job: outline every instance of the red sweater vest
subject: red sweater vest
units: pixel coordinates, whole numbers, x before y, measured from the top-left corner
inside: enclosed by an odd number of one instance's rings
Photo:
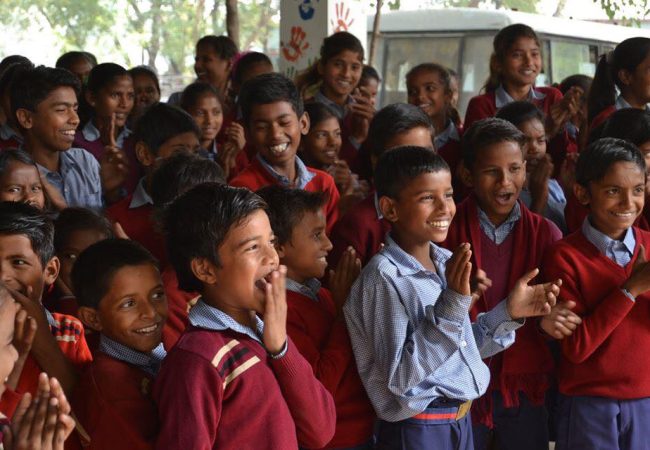
[[[616,111],[616,105],[610,105],[599,113],[594,118],[589,125],[590,129],[596,128],[604,123],[609,117],[611,115]]]
[[[161,276],[168,302],[168,317],[163,332],[163,342],[166,349],[171,349],[176,343],[184,331],[188,324],[188,313],[193,303],[198,297],[199,293],[191,293],[181,290],[178,286],[178,279],[173,267],[169,266],[163,270]]]
[[[650,362],[650,292],[639,295],[634,303],[621,291],[621,287],[629,277],[641,245],[646,249],[646,258],[650,258],[650,233],[634,227],[637,245],[631,263],[623,268],[609,259],[587,240],[581,231],[572,234],[556,244],[549,253],[545,261],[545,270],[547,279],[562,278],[563,282],[559,300],[572,300],[577,303],[574,312],[582,317],[583,322],[572,335],[562,340],[562,354],[558,378],[560,392],[566,395],[587,396],[597,396],[623,400],[650,397],[650,378],[646,375]]]
[[[375,414],[358,374],[347,330],[343,317],[335,318],[335,306],[330,293],[327,289],[321,288],[318,294],[319,301],[315,301],[299,293],[287,290],[287,332],[304,358],[310,363],[316,377],[333,396],[336,408],[337,422],[334,438],[328,443],[326,448],[342,448],[353,447],[368,442],[372,437]]]

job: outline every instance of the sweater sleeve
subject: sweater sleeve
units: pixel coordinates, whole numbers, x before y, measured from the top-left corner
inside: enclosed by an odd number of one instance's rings
[[[314,448],[324,447],[334,436],[336,421],[336,412],[332,396],[314,376],[311,366],[300,354],[292,341],[288,338],[287,352],[282,358],[270,360],[271,366],[275,374],[295,424],[298,441],[301,447]],[[189,446],[183,448],[199,448]],[[163,428],[167,424],[162,424]]]
[[[463,126],[466,131],[476,121],[486,118],[491,117],[495,114],[495,108],[490,106],[489,98],[485,95],[481,95],[471,98],[466,111],[465,121]]]

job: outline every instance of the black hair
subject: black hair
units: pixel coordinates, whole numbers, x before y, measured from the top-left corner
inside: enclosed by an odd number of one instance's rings
[[[614,138],[626,140],[638,147],[650,141],[650,112],[633,108],[626,108],[614,112],[602,125],[599,129],[598,138]]]
[[[0,202],[0,235],[24,235],[29,239],[34,253],[38,256],[43,267],[50,261],[54,253],[53,241],[54,229],[52,221],[47,215],[37,208],[26,203],[6,201],[7,202]]]
[[[11,91],[14,81],[22,76],[22,73],[26,70],[35,68],[31,62],[27,61],[28,62],[20,62],[9,65],[1,72],[0,77],[0,97],[4,97],[7,93]]]
[[[89,63],[93,67],[97,65],[97,62],[91,58],[87,52],[79,51],[71,51],[65,53],[58,58],[54,67],[69,70],[78,60],[82,59]]]
[[[202,291],[203,284],[191,271],[191,261],[196,258],[205,258],[217,266],[221,265],[218,250],[231,229],[240,225],[256,211],[267,209],[266,203],[257,195],[245,188],[236,188],[216,183],[204,183],[193,188],[175,199],[164,212],[163,223],[166,245],[170,260],[178,276],[179,288],[189,292]]]
[[[129,72],[123,67],[114,63],[104,63],[94,66],[90,72],[86,85],[87,90],[96,95],[101,89],[114,82],[115,78],[126,76],[130,76]]]
[[[491,92],[497,89],[503,80],[502,80],[497,68],[505,59],[509,50],[516,42],[519,38],[529,38],[534,40],[541,49],[539,38],[533,29],[527,25],[523,24],[512,24],[501,29],[495,36],[493,40],[493,53],[491,54],[489,67],[490,73],[488,78],[483,88],[487,92]]]
[[[558,88],[562,93],[562,94],[566,94],[570,88],[574,87],[578,87],[582,89],[585,96],[588,95],[589,91],[593,78],[589,76],[581,74],[577,74],[566,77],[559,85]]]
[[[78,207],[70,207],[63,210],[54,221],[54,249],[58,252],[65,248],[69,243],[70,236],[73,232],[83,230],[97,230],[108,238],[113,237],[113,232],[112,227],[107,218],[89,209]]]
[[[618,44],[614,50],[604,54],[600,57],[592,83],[588,98],[588,120],[590,122],[602,111],[608,107],[615,104],[616,96],[616,87],[622,90],[624,85],[619,78],[619,71],[624,70],[630,73],[634,72],[639,65],[650,55],[650,38],[640,37],[633,37],[625,40]]]
[[[209,46],[215,51],[219,58],[229,60],[233,59],[236,55],[238,51],[236,44],[231,38],[224,36],[206,35],[199,39],[196,44],[196,48],[204,45]]]
[[[517,127],[534,119],[538,120],[543,124],[545,123],[544,114],[537,106],[530,102],[526,101],[515,101],[503,106],[497,113],[495,117],[508,121]]]
[[[606,137],[599,139],[592,143],[579,155],[575,170],[576,182],[583,187],[588,188],[589,183],[603,179],[611,166],[618,162],[632,162],[640,169],[645,177],[646,167],[644,157],[635,145],[627,141],[620,139]]]
[[[379,83],[381,83],[381,78],[379,74],[375,68],[369,65],[364,65],[361,76],[360,80],[360,84],[364,83],[365,82],[370,79],[374,79]]]
[[[315,126],[315,125],[331,118],[336,118],[338,122],[338,117],[334,111],[331,108],[324,104],[319,102],[309,102],[304,104],[304,111],[308,114],[310,122],[310,128]]]
[[[415,146],[401,146],[384,153],[380,157],[375,168],[374,181],[378,197],[386,196],[394,199],[398,198],[401,191],[414,179],[422,174],[443,171],[450,171],[449,167],[442,157],[440,157],[434,150],[428,148]]]
[[[225,177],[222,169],[217,163],[193,153],[185,152],[177,152],[160,162],[152,173],[151,184],[151,197],[156,209],[160,210],[169,205],[175,198],[197,185],[208,182],[225,184]]]
[[[140,244],[133,240],[112,238],[100,241],[91,245],[80,254],[72,269],[71,276],[74,294],[80,306],[98,309],[102,299],[109,291],[116,272],[125,267],[149,264],[158,268],[158,261]]]
[[[194,82],[186,87],[182,92],[179,105],[183,110],[187,112],[195,106],[199,99],[201,97],[205,95],[211,95],[216,98],[220,105],[224,104],[222,97],[218,90],[208,83],[202,82]]]
[[[421,127],[429,130],[433,135],[433,126],[429,117],[417,106],[405,103],[396,103],[386,106],[376,113],[370,124],[368,133],[372,155],[378,157],[386,150],[385,143],[395,136],[408,131],[412,129]]]
[[[451,75],[448,68],[440,64],[436,63],[423,63],[414,67],[408,71],[405,77],[407,82],[411,77],[420,72],[436,73],[439,77],[442,82],[445,92],[450,93],[451,91]]]
[[[232,73],[232,80],[238,87],[243,83],[243,79],[248,70],[259,64],[267,64],[273,66],[272,62],[266,54],[259,52],[250,52],[243,55],[234,65]]]
[[[14,116],[18,109],[24,109],[35,112],[39,104],[43,101],[55,90],[62,87],[68,87],[74,90],[78,98],[81,86],[78,78],[70,72],[64,69],[51,68],[43,66],[38,67],[26,70],[22,72],[20,77],[14,80],[11,92],[11,109]]]
[[[33,166],[37,171],[38,169],[35,163],[30,154],[25,151],[21,149],[9,148],[4,150],[0,151],[0,177],[4,176],[6,170],[8,165],[13,162],[17,162],[26,165]]]
[[[128,73],[133,79],[138,76],[142,75],[147,76],[154,81],[155,86],[159,94],[161,93],[160,85],[159,80],[157,74],[154,69],[148,66],[144,65],[140,65],[132,68],[127,71]]]
[[[0,62],[0,76],[6,68],[14,64],[25,64],[33,66],[33,63],[27,57],[20,55],[10,55],[3,58]]]
[[[176,107],[175,107],[162,102],[149,106],[137,123],[134,132],[134,138],[135,142],[142,142],[147,145],[148,149],[153,155],[157,155],[160,147],[170,139],[178,135],[189,132],[193,133],[199,138],[201,134],[199,127],[188,113]]]
[[[294,83],[287,77],[278,73],[262,74],[246,81],[242,86],[238,101],[242,114],[244,126],[248,127],[254,106],[259,105],[269,104],[277,102],[288,102],[292,107],[299,119],[303,115],[304,109],[303,101]]]
[[[503,119],[494,117],[480,120],[472,124],[468,130],[463,134],[462,143],[462,152],[464,165],[468,169],[472,168],[480,151],[495,144],[505,142],[512,142],[517,144],[522,150],[522,157],[526,142],[526,137],[515,125]]]
[[[272,229],[279,245],[285,244],[291,240],[292,234],[294,229],[301,221],[306,213],[312,212],[316,213],[323,208],[327,201],[327,193],[321,191],[315,192],[310,192],[300,189],[291,189],[283,186],[273,185],[262,188],[256,192],[268,204],[268,214]]]

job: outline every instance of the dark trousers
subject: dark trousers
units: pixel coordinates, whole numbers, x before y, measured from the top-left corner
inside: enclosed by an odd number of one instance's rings
[[[598,397],[584,397],[560,395],[557,419],[557,433],[556,450],[650,450],[650,440],[648,436],[650,429],[650,398],[627,400],[617,400]]]
[[[473,426],[474,446],[476,450],[487,450],[493,448],[501,450],[549,450],[548,414],[545,405],[536,406],[530,403],[524,394],[520,394],[519,406],[512,408],[504,408],[502,396],[499,392],[493,392],[493,417],[494,427],[492,431],[482,424]]]

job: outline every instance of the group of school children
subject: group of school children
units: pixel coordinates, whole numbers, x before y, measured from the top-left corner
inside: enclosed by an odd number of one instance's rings
[[[20,55],[5,57],[0,68],[0,449],[343,449],[546,450],[554,440],[556,449],[650,449],[650,378],[647,374],[650,330],[650,216],[644,200],[650,193],[650,39],[632,37],[601,58],[594,78],[575,74],[556,87],[535,87],[542,65],[540,41],[531,27],[515,23],[496,34],[485,91],[471,99],[463,122],[457,111],[459,75],[434,61],[413,61],[406,76],[407,100],[375,111],[380,75],[364,63],[363,47],[353,35],[342,31],[324,39],[319,60],[294,81],[277,73],[264,53],[240,53],[229,37],[205,36],[196,43],[196,81],[163,103],[156,73],[147,67],[125,68],[80,51],[64,54],[53,67],[37,66]]]

